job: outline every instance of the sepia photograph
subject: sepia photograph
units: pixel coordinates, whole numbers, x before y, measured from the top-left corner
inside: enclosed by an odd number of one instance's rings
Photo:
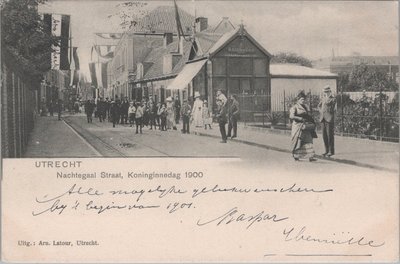
[[[397,1],[242,1],[174,0],[152,1],[88,0],[1,0],[1,147],[2,183],[2,260],[12,262],[214,262],[399,262],[399,54],[399,6]]]

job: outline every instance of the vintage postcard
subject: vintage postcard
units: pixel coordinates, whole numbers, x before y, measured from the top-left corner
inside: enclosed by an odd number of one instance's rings
[[[163,1],[65,0],[3,0],[1,4],[1,211],[1,257],[4,262],[33,263],[83,263],[206,262],[375,263],[399,261],[399,41],[398,1],[243,1],[169,0]]]

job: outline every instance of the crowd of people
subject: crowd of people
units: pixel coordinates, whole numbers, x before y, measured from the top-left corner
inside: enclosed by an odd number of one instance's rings
[[[234,138],[237,137],[237,121],[239,117],[239,105],[235,96],[231,96],[232,101],[231,106],[227,109],[227,98],[223,95],[221,91],[218,91],[216,101],[217,99],[218,110],[214,115],[206,100],[202,100],[199,92],[195,92],[193,102],[185,100],[181,103],[177,95],[175,98],[169,97],[162,103],[155,103],[152,98],[144,99],[140,101],[129,101],[127,97],[121,100],[117,96],[114,101],[107,98],[98,98],[97,103],[93,100],[87,100],[84,106],[88,124],[93,122],[93,116],[99,119],[99,122],[111,122],[113,127],[120,125],[128,125],[135,128],[136,134],[142,133],[143,127],[147,127],[149,130],[158,129],[162,131],[177,130],[177,126],[182,120],[182,127],[181,132],[184,134],[190,134],[190,127],[194,127],[208,129],[212,129],[213,117],[217,119],[220,127],[222,143],[226,143],[228,137]],[[228,123],[228,134],[225,128],[226,123]],[[224,102],[222,105],[218,102]]]

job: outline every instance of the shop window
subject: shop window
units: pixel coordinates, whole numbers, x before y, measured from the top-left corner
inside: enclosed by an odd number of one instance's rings
[[[216,75],[226,75],[226,59],[224,58],[214,58],[213,63],[213,74]]]
[[[229,58],[228,62],[228,69],[229,75],[252,75],[252,69],[253,67],[251,58]]]
[[[267,78],[255,78],[254,83],[254,93],[257,95],[263,95],[268,94],[268,87]]]
[[[257,76],[266,76],[267,74],[267,61],[264,59],[254,59],[254,75]]]
[[[250,79],[246,78],[245,79],[241,78],[240,81],[240,93],[244,95],[248,95],[252,94],[251,83]]]
[[[238,95],[240,92],[240,79],[236,78],[230,78],[228,84],[229,82],[229,95],[233,95],[232,94]]]

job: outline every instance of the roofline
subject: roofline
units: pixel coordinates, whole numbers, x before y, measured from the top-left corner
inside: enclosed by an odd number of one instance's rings
[[[338,76],[325,75],[295,75],[283,74],[279,74],[273,75],[275,74],[270,74],[271,78],[280,79],[338,79]]]
[[[215,33],[215,31],[222,23],[225,19],[223,19],[216,25],[218,26],[215,26],[212,32],[213,33]],[[230,18],[226,19],[231,25],[233,28],[233,29],[237,29],[236,28],[229,19]]]
[[[262,46],[248,33],[246,29],[243,29],[244,35],[249,38],[250,41],[266,55],[269,57],[272,57],[272,54],[271,54]],[[236,29],[235,28],[236,32],[226,41],[226,44],[231,42],[235,38],[239,35],[239,32],[240,28]],[[222,46],[212,53],[209,53],[209,56],[213,56],[219,52],[219,51],[225,47],[225,45],[222,45]]]
[[[170,75],[166,75],[155,77],[145,79],[135,80],[128,83],[134,84],[148,82],[154,81],[165,80],[174,78],[179,74],[168,74]]]

